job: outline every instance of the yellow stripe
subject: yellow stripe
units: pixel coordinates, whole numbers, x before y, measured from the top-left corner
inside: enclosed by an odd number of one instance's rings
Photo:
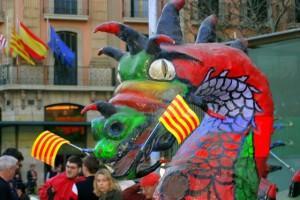
[[[32,147],[31,152],[31,156],[34,157],[34,155],[33,154],[36,147],[37,143],[41,137],[42,137],[46,134],[50,132],[47,130],[43,132],[35,139],[35,140]]]
[[[168,112],[166,112],[165,115],[166,119],[167,117],[171,124],[176,127],[179,131],[179,132],[181,132],[176,134],[181,134],[183,137],[184,139],[185,134],[183,129],[175,122]]]
[[[176,131],[169,126],[167,122],[162,118],[164,117],[160,117],[159,120],[166,128],[176,139],[179,145],[180,144],[181,144],[182,141],[181,140],[179,136],[178,136]]]
[[[172,113],[173,113],[173,114],[180,123],[183,127],[184,126],[188,133],[187,133],[189,136],[189,132],[190,134],[192,130],[190,128],[187,124],[186,121],[184,121],[181,115],[171,106],[170,105],[167,109]],[[187,136],[186,134],[184,137],[185,139]],[[178,107],[177,109],[179,110]]]

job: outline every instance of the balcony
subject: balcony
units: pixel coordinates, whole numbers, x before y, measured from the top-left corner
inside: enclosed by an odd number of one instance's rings
[[[66,20],[87,21],[89,16],[89,0],[43,0],[44,2],[44,6],[43,11],[45,20],[46,19]]]
[[[79,66],[72,71],[77,73],[70,73],[73,77],[69,77],[65,74],[59,74],[54,66],[30,66],[24,65],[20,66],[4,65],[0,65],[0,90],[13,89],[33,89],[66,90],[95,90],[112,91],[115,85],[115,69],[113,68],[90,67],[86,66]],[[66,81],[65,82],[57,81],[58,77],[60,80],[71,80],[70,84]]]
[[[148,22],[148,0],[123,0],[123,17],[125,22],[131,22],[144,23]]]

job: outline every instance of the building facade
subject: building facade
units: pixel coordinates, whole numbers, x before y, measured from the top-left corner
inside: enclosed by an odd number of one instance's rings
[[[75,54],[75,67],[69,67],[62,64],[54,57],[50,50],[46,59],[41,62],[37,62],[35,66],[29,65],[19,58],[13,59],[1,53],[0,80],[0,152],[9,147],[15,147],[21,150],[25,158],[22,171],[24,175],[30,164],[34,162],[37,166],[39,177],[39,185],[44,181],[44,172],[49,168],[42,163],[33,159],[30,155],[31,146],[38,134],[47,129],[69,140],[80,147],[93,147],[94,142],[90,133],[89,122],[100,113],[89,113],[85,115],[80,114],[81,107],[97,100],[108,100],[111,96],[116,85],[115,76],[115,61],[105,56],[97,56],[98,49],[107,45],[120,46],[120,42],[117,38],[107,34],[94,34],[92,30],[99,24],[111,20],[122,21],[122,1],[96,0],[0,0],[0,32],[9,40],[13,28],[18,29],[18,21],[22,22],[46,44],[49,40],[49,24],[54,27],[57,33]],[[79,152],[69,147],[63,147],[58,156],[58,162],[63,162],[68,155]]]

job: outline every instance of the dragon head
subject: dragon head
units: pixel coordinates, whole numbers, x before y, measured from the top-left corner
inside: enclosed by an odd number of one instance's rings
[[[207,114],[205,119],[209,127],[203,123],[200,127],[208,132],[208,127],[213,133],[224,132],[232,132],[241,134],[247,131],[251,125],[256,128],[254,142],[256,146],[254,153],[265,158],[268,153],[273,116],[273,103],[266,78],[253,64],[246,54],[245,41],[239,40],[230,47],[223,44],[213,43],[216,39],[215,29],[217,21],[215,14],[208,17],[201,24],[195,44],[183,44],[178,12],[184,6],[184,0],[173,0],[165,6],[159,21],[156,34],[148,38],[126,25],[116,22],[106,22],[96,27],[94,32],[105,32],[113,34],[125,42],[130,52],[124,52],[118,49],[110,47],[104,47],[99,50],[99,55],[105,54],[119,61],[118,72],[120,83],[109,103],[102,102],[94,104],[90,107],[99,111],[104,117],[93,120],[92,125],[95,138],[98,141],[94,150],[97,157],[114,162],[115,174],[132,178],[153,170],[156,166],[152,166],[140,173],[137,170],[145,161],[150,152],[154,150],[160,150],[163,146],[168,148],[172,145],[164,145],[160,141],[166,140],[168,144],[172,144],[175,140],[171,136],[164,138],[162,133],[151,139],[151,146],[145,155],[140,155],[139,150],[145,143],[149,143],[149,137],[162,112],[177,94],[182,95],[190,104],[194,104],[202,109]],[[101,110],[103,106],[112,108],[107,111]],[[262,139],[267,143],[261,143]]]

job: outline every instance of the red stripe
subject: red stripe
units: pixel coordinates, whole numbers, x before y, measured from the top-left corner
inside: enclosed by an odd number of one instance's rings
[[[177,128],[173,126],[173,125],[169,120],[167,117],[163,116],[163,119],[167,122],[170,127],[176,131],[178,136],[180,137],[181,141],[185,140],[183,138],[183,137],[180,133]]]
[[[186,131],[186,129],[182,124],[171,111],[170,112],[168,108],[166,111],[167,112],[168,112],[171,117],[175,122],[176,124],[180,126],[183,130],[185,134],[183,137],[186,138],[188,136],[189,132],[187,129]],[[180,114],[179,115],[180,117]]]
[[[180,116],[183,118],[184,118],[181,114],[181,113],[177,107],[176,105],[172,104],[171,105],[172,107],[179,115]],[[189,124],[191,123],[187,120],[184,120],[187,124],[191,131],[193,131],[192,124]]]
[[[45,46],[46,49],[48,49],[47,45],[39,38],[32,33],[31,30],[29,30],[21,21],[20,23],[21,29],[22,27],[25,31],[25,32],[29,34],[32,38],[40,43]]]

